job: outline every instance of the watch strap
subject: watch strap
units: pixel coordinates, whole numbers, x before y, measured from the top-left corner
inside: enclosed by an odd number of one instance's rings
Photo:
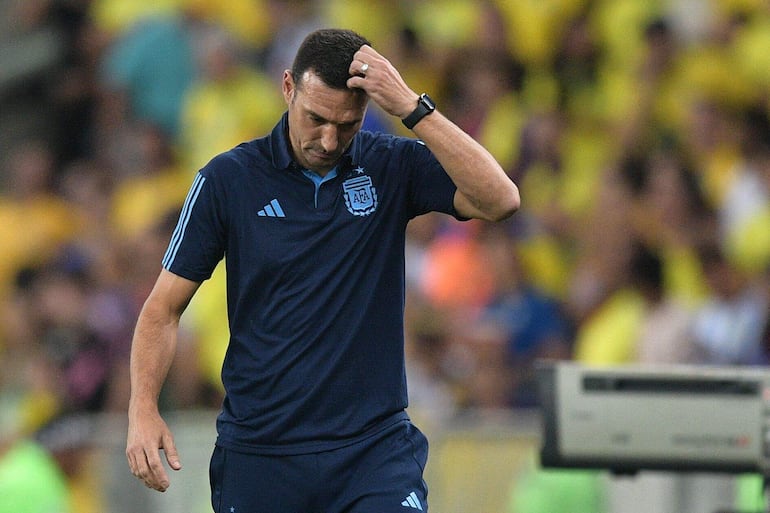
[[[409,115],[402,120],[402,123],[410,130],[423,118],[435,110],[435,105],[431,99],[424,93],[418,98],[417,107]]]

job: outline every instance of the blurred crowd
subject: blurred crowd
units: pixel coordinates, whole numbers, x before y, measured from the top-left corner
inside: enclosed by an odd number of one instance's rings
[[[467,414],[537,406],[533,363],[540,358],[572,359],[591,364],[652,363],[766,365],[770,349],[770,3],[763,0],[155,0],[0,0],[0,349],[0,440],[58,432],[50,427],[83,414],[125,411],[128,394],[128,357],[134,320],[160,269],[160,262],[194,173],[216,153],[269,132],[284,110],[279,82],[304,34],[323,25],[356,29],[393,62],[415,92],[429,91],[443,112],[491,150],[521,189],[522,209],[506,223],[459,222],[442,215],[425,215],[409,223],[407,259],[407,347],[412,411],[424,422],[437,424]],[[218,369],[228,340],[221,268],[185,312],[178,354],[161,400],[165,409],[217,407],[222,395]],[[401,124],[371,106],[364,127],[409,136]]]

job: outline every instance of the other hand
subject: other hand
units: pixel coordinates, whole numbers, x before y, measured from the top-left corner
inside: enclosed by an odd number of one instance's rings
[[[169,466],[174,470],[180,470],[182,467],[174,441],[170,430],[157,411],[147,412],[130,412],[127,440],[126,454],[132,474],[141,480],[148,487],[163,492],[169,487],[170,481],[162,462],[160,455],[160,449],[164,452]]]

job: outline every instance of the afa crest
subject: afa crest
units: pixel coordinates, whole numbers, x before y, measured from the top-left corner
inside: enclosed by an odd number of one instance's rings
[[[367,175],[361,175],[349,179],[343,182],[343,187],[346,207],[351,214],[358,216],[367,216],[376,210],[378,203],[376,190],[372,183],[371,177]],[[360,173],[364,172],[362,168],[355,169]]]

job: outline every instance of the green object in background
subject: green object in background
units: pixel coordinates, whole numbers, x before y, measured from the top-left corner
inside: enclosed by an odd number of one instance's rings
[[[765,511],[766,501],[763,486],[763,480],[762,476],[754,474],[747,474],[736,477],[735,486],[735,506],[737,511],[744,512],[760,512]]]
[[[601,513],[605,511],[604,486],[599,472],[579,470],[533,470],[527,474],[521,476],[512,494],[509,513]]]
[[[68,513],[70,509],[66,479],[56,462],[44,448],[29,440],[21,440],[7,449],[5,453],[0,453],[0,513]]]

